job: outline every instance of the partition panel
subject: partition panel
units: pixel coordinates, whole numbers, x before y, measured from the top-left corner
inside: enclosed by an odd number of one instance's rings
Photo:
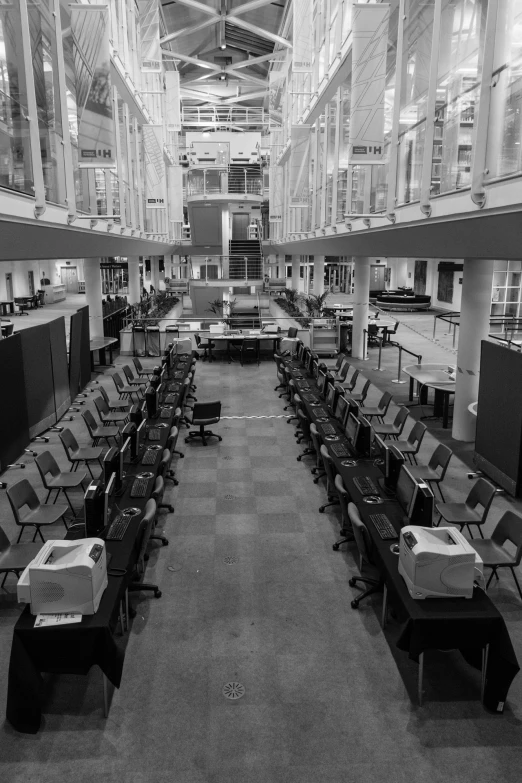
[[[83,315],[82,311],[78,311],[70,316],[69,360],[69,381],[70,395],[73,399],[81,390],[81,353],[82,325]]]
[[[25,329],[20,332],[22,357],[29,429],[29,437],[34,437],[47,429],[57,422],[54,393],[54,385],[52,369],[50,335],[49,324],[47,323]]]
[[[0,340],[0,366],[5,368],[4,381],[0,386],[0,470],[20,456],[29,441],[29,430],[21,342],[21,333],[13,335],[7,339]]]
[[[82,389],[91,382],[91,367],[90,344],[89,315],[89,307],[85,306],[77,311],[82,314],[81,338],[80,343],[80,375],[81,389]]]
[[[71,401],[69,384],[68,371],[67,351],[65,329],[65,322],[63,316],[48,323],[49,332],[54,391],[55,407],[58,420],[63,416],[69,406]]]

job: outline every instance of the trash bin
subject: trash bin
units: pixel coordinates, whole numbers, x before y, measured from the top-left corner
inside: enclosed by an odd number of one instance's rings
[[[145,331],[145,327],[140,324],[132,324],[132,340],[133,356],[145,356],[146,354]]]
[[[153,326],[147,326],[145,331],[146,337],[146,352],[147,356],[160,356],[161,352],[160,347],[160,329],[158,325]]]

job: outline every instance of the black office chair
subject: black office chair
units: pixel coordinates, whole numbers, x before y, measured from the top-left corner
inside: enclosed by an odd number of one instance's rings
[[[205,361],[208,359],[209,363],[213,361],[213,356],[212,351],[215,347],[215,343],[213,343],[210,339],[206,339],[202,340],[198,334],[195,334],[194,337],[198,350],[203,350],[203,355],[202,360]]]
[[[240,358],[241,366],[247,361],[253,361],[257,362],[258,367],[260,363],[259,352],[259,341],[254,338],[244,338],[241,348]]]
[[[298,443],[304,442],[305,446],[305,450],[297,457],[297,461],[301,461],[304,456],[315,456],[315,449],[314,449],[311,437],[311,422],[303,411],[304,410],[299,409],[297,410],[298,422],[298,426],[301,433],[298,438]]]
[[[189,423],[194,426],[199,426],[199,432],[189,432],[185,440],[186,444],[197,438],[201,438],[204,446],[208,446],[206,438],[211,437],[217,437],[220,442],[223,438],[209,430],[205,430],[206,426],[220,422],[221,406],[221,401],[212,401],[203,403],[196,403],[193,409],[186,417]]]
[[[379,571],[373,561],[372,555],[373,543],[369,531],[360,516],[357,508],[354,503],[349,503],[348,508],[348,513],[359,554],[359,567],[360,575],[355,577],[351,577],[348,583],[352,588],[360,582],[368,586],[366,590],[351,602],[351,607],[354,609],[358,608],[360,601],[364,598],[382,590],[382,579]]]
[[[298,334],[298,329],[295,327],[289,327],[287,335],[288,338],[296,338]]]
[[[377,325],[373,324],[369,324],[367,331],[367,340],[369,346],[374,345],[379,345],[379,330]]]
[[[139,553],[133,580],[127,588],[129,592],[136,592],[144,590],[153,591],[156,598],[160,598],[162,594],[161,591],[157,585],[140,581],[145,571],[145,558],[146,552],[153,529],[156,512],[156,502],[150,498],[145,507],[145,512],[139,527],[137,539],[139,543]]]
[[[335,466],[333,460],[330,456],[328,450],[325,445],[321,445],[320,451],[327,479],[326,486],[327,496],[328,502],[319,507],[319,512],[324,513],[325,509],[333,505],[337,505],[341,502],[339,500],[335,483]]]
[[[320,449],[322,444],[320,435],[315,424],[311,422],[310,427],[310,435],[316,456],[316,465],[311,469],[311,473],[315,475],[313,481],[316,485],[320,479],[326,475],[324,468]]]
[[[349,515],[348,509],[350,502],[350,496],[345,487],[342,477],[338,474],[335,477],[335,487],[339,498],[341,511],[341,522],[342,526],[340,531],[341,537],[337,542],[333,544],[333,550],[338,551],[340,546],[345,543],[349,543],[354,541],[354,536],[352,524]]]

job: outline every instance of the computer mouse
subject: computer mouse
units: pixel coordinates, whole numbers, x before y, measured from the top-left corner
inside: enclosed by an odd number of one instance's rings
[[[400,554],[400,545],[397,543],[390,545],[390,550],[393,554],[398,555]]]

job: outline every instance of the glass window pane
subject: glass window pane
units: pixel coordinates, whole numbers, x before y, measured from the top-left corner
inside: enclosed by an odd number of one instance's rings
[[[521,278],[521,274],[518,272],[512,272],[510,271],[508,275],[507,285],[510,286],[520,286]]]
[[[519,300],[520,294],[520,290],[517,286],[517,288],[513,287],[514,288],[507,288],[506,291],[506,301],[509,302],[518,302]]]
[[[493,279],[493,285],[495,286],[499,286],[506,285],[507,277],[507,273],[503,272],[494,272]]]

